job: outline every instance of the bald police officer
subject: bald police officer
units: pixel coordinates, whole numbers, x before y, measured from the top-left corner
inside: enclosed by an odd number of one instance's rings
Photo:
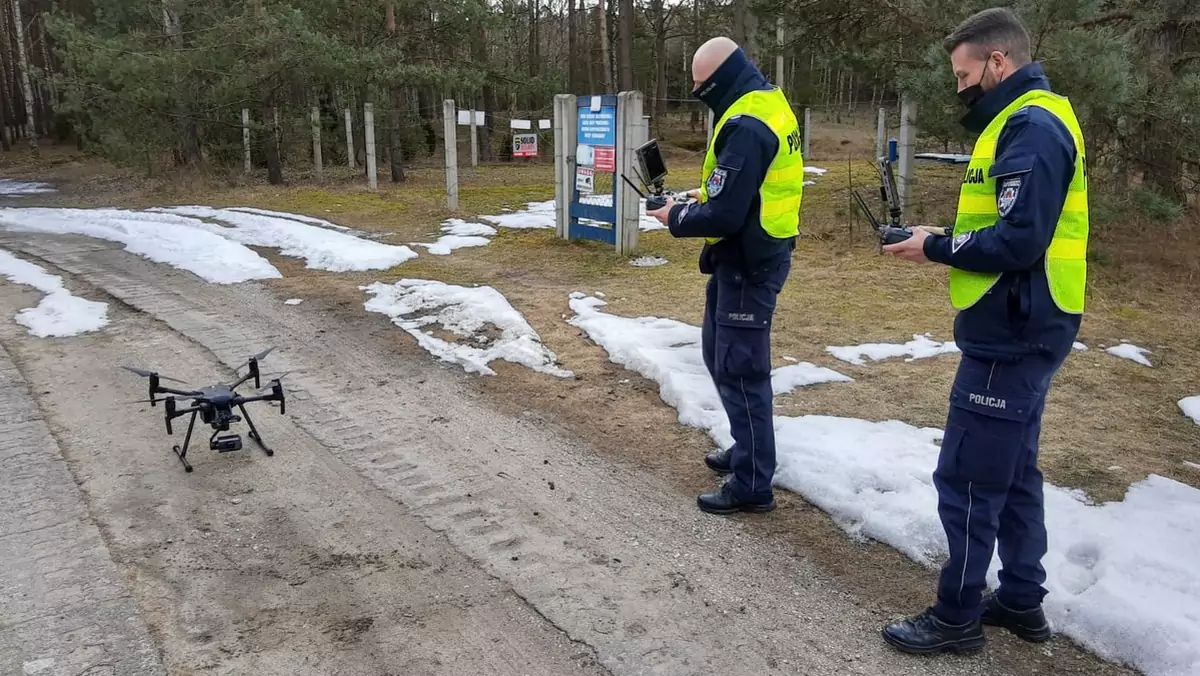
[[[719,473],[733,475],[716,491],[698,496],[698,508],[710,513],[727,514],[742,511],[767,511],[775,507],[772,484],[776,463],[771,377],[770,332],[777,297],[788,275],[799,221],[803,180],[800,127],[782,90],[771,85],[733,40],[719,36],[700,46],[692,60],[694,95],[712,110],[716,121],[702,169],[702,179],[696,202],[677,204],[673,201],[649,214],[666,224],[674,237],[704,238],[699,267],[709,277],[701,341],[704,361],[715,383],[731,425],[732,447],[707,455],[705,463]]]
[[[1046,574],[1040,562],[1047,550],[1042,477],[1037,464],[1042,412],[1050,382],[1072,348],[1084,308],[1088,206],[1084,139],[1069,100],[1052,92],[1040,64],[1031,62],[1030,36],[1012,11],[996,7],[969,17],[945,41],[962,101],[970,108],[961,123],[979,135],[961,185],[956,222],[951,236],[932,236],[918,229],[910,240],[883,249],[906,260],[938,262],[949,266],[950,301],[958,311],[953,333],[963,355],[952,388],[944,437],[934,476],[949,555],[942,569],[935,605],[923,613],[883,628],[883,639],[900,650],[916,653],[979,650],[985,642],[982,624],[1002,626],[1030,642],[1050,639],[1052,632],[1041,609]],[[986,576],[997,544],[1001,566],[997,593],[984,597]]]

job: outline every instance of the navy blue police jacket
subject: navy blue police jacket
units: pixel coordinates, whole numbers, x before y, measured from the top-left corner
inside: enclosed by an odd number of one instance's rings
[[[773,268],[791,255],[795,238],[780,239],[769,236],[760,224],[760,188],[779,146],[777,137],[766,124],[754,117],[736,116],[726,121],[715,140],[714,149],[718,167],[726,171],[723,184],[717,192],[710,185],[710,196],[706,202],[677,205],[671,210],[667,225],[674,237],[718,237],[723,239],[712,245],[705,243],[700,255],[700,270],[709,275],[720,265],[731,265],[752,279],[757,273]],[[772,89],[769,81],[739,48],[693,94],[711,109],[716,122],[738,98],[751,91]]]
[[[965,270],[1002,274],[993,289],[972,306],[958,313],[954,322],[954,340],[964,354],[984,359],[1013,360],[1035,354],[1061,360],[1069,354],[1078,332],[1082,316],[1060,311],[1050,294],[1044,259],[1073,178],[1076,147],[1068,128],[1050,112],[1030,105],[1009,116],[998,138],[990,175],[996,178],[998,209],[1003,214],[993,226],[976,231],[957,244],[952,236],[930,236],[923,244],[927,259]],[[1018,70],[986,93],[961,120],[968,130],[979,134],[1014,99],[1033,89],[1051,89],[1040,63],[1031,63]],[[1006,212],[1001,208],[1000,195],[1001,177],[1020,180],[1017,194]]]

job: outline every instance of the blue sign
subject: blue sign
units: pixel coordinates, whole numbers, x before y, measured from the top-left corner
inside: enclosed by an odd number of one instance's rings
[[[615,147],[616,121],[616,106],[601,106],[598,111],[592,111],[590,105],[580,105],[578,109],[578,122],[577,139],[579,144],[595,146]]]

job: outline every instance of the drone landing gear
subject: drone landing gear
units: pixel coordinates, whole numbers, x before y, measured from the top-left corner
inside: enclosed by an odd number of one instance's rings
[[[241,438],[235,434],[220,436],[221,430],[216,430],[210,438],[210,448],[221,453],[236,451],[242,449]],[[193,468],[186,459],[188,448],[194,427],[195,420],[199,411],[192,411],[183,445],[173,445],[172,449],[182,463],[186,472],[192,472]],[[267,456],[274,456],[274,451],[266,445],[244,406],[239,403],[238,407],[249,428],[248,436],[264,451]]]
[[[186,461],[187,448],[193,430],[194,424],[198,411],[193,411],[190,417],[189,424],[182,448],[178,445],[174,445],[172,448],[183,464],[186,472],[192,472],[194,468]]]
[[[263,450],[267,456],[273,456],[274,451],[265,444],[247,412],[242,404],[238,404],[239,409],[249,428],[248,436],[258,444]]]

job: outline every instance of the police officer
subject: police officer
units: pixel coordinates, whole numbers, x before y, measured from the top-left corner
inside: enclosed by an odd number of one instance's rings
[[[713,111],[715,124],[703,166],[701,188],[692,194],[698,201],[677,204],[673,201],[649,214],[665,223],[674,237],[705,238],[698,267],[709,276],[701,341],[704,361],[713,379],[730,422],[733,447],[706,455],[705,463],[719,474],[733,474],[718,490],[698,496],[698,508],[710,513],[727,514],[742,511],[768,511],[775,507],[772,484],[776,463],[771,376],[770,331],[777,298],[789,273],[799,219],[803,180],[799,125],[783,92],[770,84],[734,41],[720,36],[699,47],[692,60],[693,94]]]
[[[962,101],[969,108],[961,124],[979,135],[961,184],[957,215],[952,236],[935,236],[918,229],[909,240],[883,249],[905,260],[938,262],[949,266],[949,296],[957,311],[953,337],[963,353],[950,395],[945,433],[933,478],[939,497],[938,511],[948,540],[948,559],[942,567],[935,604],[925,612],[883,628],[884,640],[901,650],[916,653],[978,650],[985,644],[982,624],[999,625],[1030,641],[1048,640],[1052,633],[1041,608],[1046,574],[1040,562],[1047,550],[1042,475],[1037,465],[1042,413],[1051,380],[1072,348],[1084,308],[1088,207],[1084,139],[1069,100],[1052,92],[1040,64],[1031,62],[1030,35],[1011,11],[994,7],[967,18],[944,40]],[[988,569],[997,544],[1001,566],[997,592],[983,597]]]

